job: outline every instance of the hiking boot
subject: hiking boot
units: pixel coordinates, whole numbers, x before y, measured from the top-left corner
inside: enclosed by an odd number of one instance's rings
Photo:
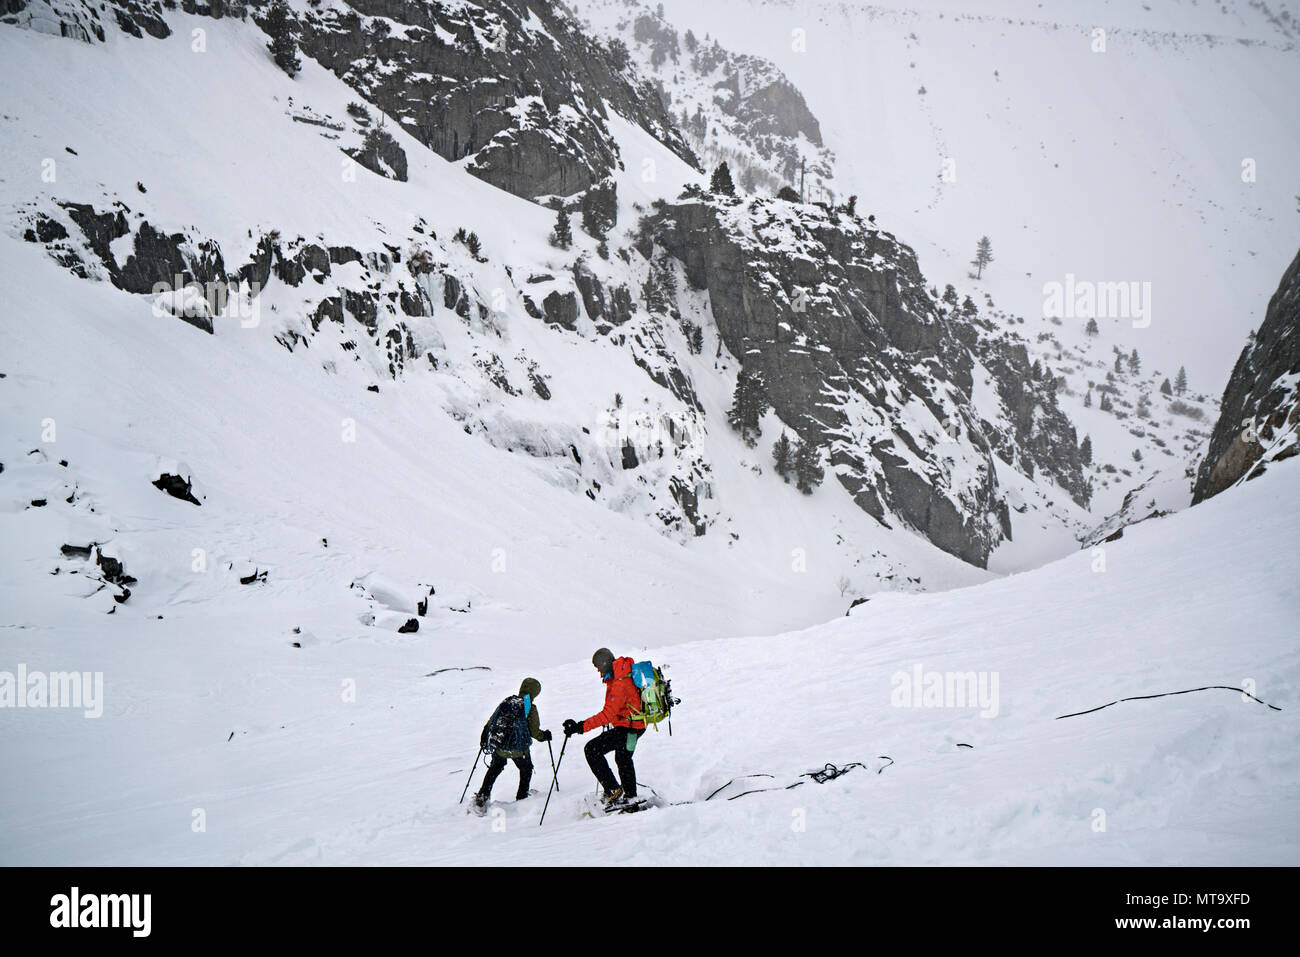
[[[487,796],[481,793],[476,793],[473,798],[471,807],[471,811],[477,815],[483,816],[485,812],[488,799]]]
[[[602,804],[607,808],[612,807],[624,799],[622,788],[616,788],[613,790],[604,792],[601,797]]]

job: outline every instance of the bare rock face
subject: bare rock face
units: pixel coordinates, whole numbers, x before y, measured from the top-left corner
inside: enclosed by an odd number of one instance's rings
[[[695,168],[699,164],[650,84],[635,79],[601,44],[584,35],[567,9],[548,0],[480,0],[472,5],[425,0],[344,0],[291,11],[300,52],[335,73],[363,98],[437,154],[451,161],[466,160],[467,171],[524,199],[575,195],[606,179],[622,162],[608,122],[611,109],[635,123]],[[173,0],[0,0],[0,21],[93,42],[105,40],[105,24],[112,24],[133,38],[166,37],[171,33],[164,14],[179,5]],[[216,18],[233,17],[264,24],[271,0],[178,0],[184,13]],[[397,142],[376,137],[350,155],[376,173],[402,181],[406,175],[406,157]]]
[[[737,55],[730,68],[734,70],[718,88],[719,92],[715,99],[721,109],[744,124],[751,139],[761,143],[762,138],[793,139],[801,135],[817,147],[822,145],[820,125],[809,109],[801,92],[767,61],[747,55]]]
[[[543,301],[542,308],[547,322],[568,329],[573,329],[578,317],[578,305],[575,293],[556,290],[548,294]]]
[[[584,262],[580,260],[574,267],[573,274],[586,314],[594,321],[603,321],[615,326],[622,325],[630,319],[633,307],[630,291],[624,285],[607,289]]]
[[[707,290],[723,341],[749,372],[759,373],[772,406],[786,426],[827,453],[834,474],[863,509],[885,524],[904,523],[950,553],[980,567],[1011,532],[1009,511],[997,482],[994,455],[1022,470],[1047,472],[1082,505],[1089,497],[1074,432],[1047,383],[1034,383],[1027,356],[972,320],[945,313],[928,291],[911,248],[840,210],[759,198],[744,201],[689,191],[675,204],[662,206],[643,226],[640,253],[649,257],[662,252],[683,262],[690,286]],[[994,385],[998,407],[977,409],[971,399],[977,377]]]
[[[467,160],[468,171],[490,183],[525,198],[577,194],[603,179],[621,163],[608,124],[607,103],[693,165],[697,162],[650,87],[633,84],[613,62],[606,49],[582,34],[564,8],[542,0],[489,0],[472,5],[426,3],[419,0],[352,0],[299,14],[301,51],[327,67],[429,148],[450,161]],[[389,19],[405,28],[399,32],[388,25]]]
[[[678,126],[689,143],[707,154],[712,152],[711,142],[735,141],[745,146],[741,156],[731,156],[732,175],[746,192],[777,192],[781,186],[799,182],[803,173],[812,192],[820,194],[822,185],[833,178],[834,155],[824,144],[819,122],[796,87],[771,60],[728,50],[717,41],[679,34],[675,25],[653,10],[654,4],[638,6],[631,0],[613,27],[624,39],[640,75],[651,78],[665,107],[676,117]]]
[[[1193,504],[1215,495],[1244,478],[1248,480],[1262,474],[1270,463],[1300,454],[1300,252],[1285,271],[1280,284],[1269,303],[1264,322],[1240,354],[1223,395],[1220,418],[1212,434],[1207,453],[1198,470],[1193,493]]]

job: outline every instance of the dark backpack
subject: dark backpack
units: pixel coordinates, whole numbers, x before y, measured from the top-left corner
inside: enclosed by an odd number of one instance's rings
[[[531,744],[531,737],[527,720],[528,708],[522,696],[514,695],[502,701],[495,710],[492,716],[482,730],[480,741],[480,747],[485,754],[491,755],[498,751],[523,753],[529,751]]]

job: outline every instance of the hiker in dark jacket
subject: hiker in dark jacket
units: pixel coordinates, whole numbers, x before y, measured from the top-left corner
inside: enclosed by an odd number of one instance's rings
[[[533,771],[529,750],[519,751],[496,749],[480,788],[474,798],[474,808],[481,810],[485,808],[495,781],[504,769],[508,760],[512,760],[520,772],[516,800],[526,799],[529,795],[529,785]],[[539,713],[534,703],[541,690],[540,682],[534,678],[524,678],[519,690],[519,696],[525,699],[528,729],[532,739],[541,742],[551,741],[552,735],[549,730],[541,731]]]
[[[640,736],[644,733],[646,723],[633,717],[642,707],[641,694],[631,676],[633,659],[628,657],[615,658],[608,648],[600,648],[593,654],[592,662],[606,684],[605,703],[601,711],[583,721],[566,720],[563,727],[565,735],[581,734],[602,726],[608,726],[605,731],[587,744],[584,749],[588,763],[602,788],[602,800],[609,805],[632,800],[638,795],[633,753]],[[615,780],[605,755],[613,750],[620,780]]]

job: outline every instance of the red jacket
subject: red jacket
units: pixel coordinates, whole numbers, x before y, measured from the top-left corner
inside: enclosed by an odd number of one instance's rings
[[[631,676],[631,671],[634,661],[629,657],[622,657],[614,660],[612,667],[613,677],[604,679],[606,686],[604,709],[582,722],[583,733],[605,725],[635,729],[645,728],[645,722],[630,718],[632,712],[641,710],[642,704],[641,694]]]

